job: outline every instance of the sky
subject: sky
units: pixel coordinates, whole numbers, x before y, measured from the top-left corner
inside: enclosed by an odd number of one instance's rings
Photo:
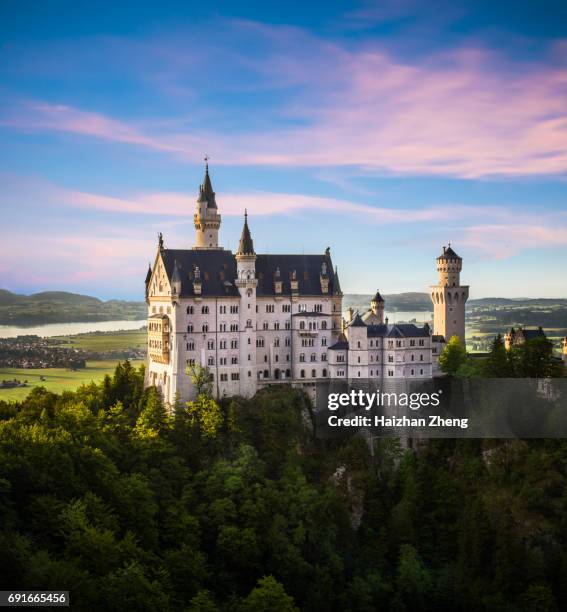
[[[567,3],[561,2],[416,1],[144,2],[0,0],[0,287],[21,293],[62,289],[108,298],[143,299],[145,272],[156,253],[158,232],[163,232],[166,248],[189,248],[194,244],[193,211],[207,156],[222,218],[220,244],[236,250],[246,207],[257,253],[322,253],[328,245],[345,293],[423,291],[436,282],[435,259],[448,242],[463,258],[462,282],[471,286],[471,297],[567,297]]]

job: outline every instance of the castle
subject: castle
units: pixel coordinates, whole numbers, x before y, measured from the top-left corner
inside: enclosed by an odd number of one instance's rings
[[[284,382],[311,388],[319,381],[335,378],[346,380],[376,378],[431,378],[436,370],[438,356],[446,340],[456,334],[464,341],[464,311],[469,288],[460,285],[459,276],[463,260],[449,247],[436,259],[440,283],[430,289],[434,310],[434,329],[408,324],[391,324],[384,317],[384,298],[377,292],[364,315],[350,311],[344,320],[342,313],[342,293],[337,270],[333,265],[329,247],[323,254],[256,254],[246,212],[238,249],[235,254],[220,247],[218,238],[221,221],[207,163],[194,214],[195,246],[190,249],[166,249],[160,233],[154,265],[149,267],[145,281],[148,310],[148,356],[146,384],[158,386],[167,404],[194,399],[196,391],[186,371],[188,367],[199,365],[208,369],[216,396],[231,395],[251,396],[262,386]]]

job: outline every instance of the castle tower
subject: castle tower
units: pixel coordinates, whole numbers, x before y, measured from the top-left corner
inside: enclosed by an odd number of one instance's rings
[[[216,249],[223,248],[218,246],[218,234],[221,222],[221,216],[218,212],[216,201],[209,174],[208,165],[208,158],[205,158],[206,162],[205,175],[204,180],[199,189],[199,195],[196,204],[194,217],[195,233],[195,249]]]
[[[430,294],[434,309],[434,335],[442,335],[447,343],[452,336],[458,336],[465,345],[465,305],[469,295],[469,287],[460,284],[460,274],[462,267],[462,258],[456,254],[449,244],[447,248],[443,247],[443,252],[437,259],[437,269],[439,276],[439,284],[430,287]]]
[[[385,301],[378,290],[371,301],[371,309],[372,313],[377,319],[380,324],[384,324],[384,317]]]
[[[240,389],[242,395],[251,395],[255,392],[257,383],[256,360],[256,292],[258,283],[255,269],[256,257],[247,219],[247,212],[245,211],[244,223],[238,249],[235,255],[237,263],[237,276],[235,283],[241,297],[239,313],[240,344],[239,348],[240,378]]]

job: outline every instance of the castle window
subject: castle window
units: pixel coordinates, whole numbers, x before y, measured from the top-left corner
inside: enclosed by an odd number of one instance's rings
[[[190,323],[187,327],[187,331],[188,333],[192,333],[193,331],[193,325],[191,324]]]
[[[209,356],[207,362],[209,366],[213,366],[214,364],[214,358],[213,356]]]
[[[237,372],[235,373],[231,373],[231,380],[235,381],[239,380],[239,373]]]
[[[306,312],[307,310],[307,305],[302,303],[303,304],[299,304],[299,312]]]
[[[300,372],[300,376],[301,378],[305,378],[305,370],[301,370]]]
[[[315,304],[314,308],[314,312],[321,312],[323,311],[323,307],[322,304]]]
[[[195,359],[193,358],[189,358],[191,359],[187,359],[186,364],[187,362],[187,366],[194,366],[195,364]]]
[[[221,339],[219,343],[219,348],[222,350],[227,348],[227,341],[225,339]]]
[[[303,353],[302,352],[299,356],[299,361],[301,362],[305,362],[305,354]]]
[[[419,342],[419,346],[424,346],[425,344],[425,343],[424,339],[420,339]]]
[[[291,311],[291,305],[289,304],[283,304],[282,307],[282,312],[286,313],[290,313]]]
[[[321,329],[324,330],[328,329],[327,328],[327,321],[322,321],[321,325]]]
[[[195,350],[195,344],[192,340],[191,342],[187,342],[186,347],[187,351],[191,351]]]
[[[266,306],[266,313],[273,313],[274,311],[274,305],[270,304],[269,304],[267,305]]]
[[[235,365],[238,364],[238,358],[234,356],[231,359],[231,364]]]
[[[226,314],[226,305],[221,305],[219,308],[219,314]]]
[[[392,370],[388,370],[388,375],[389,377],[393,377],[394,373]]]
[[[401,340],[397,340],[396,342],[396,346],[397,348],[401,348],[403,346],[403,342]]]
[[[413,355],[415,354],[411,354],[411,361],[414,361],[415,356]]]
[[[305,321],[301,321],[299,326],[300,330],[305,330]]]
[[[202,328],[202,332],[205,333],[209,332],[208,331],[208,324],[203,324]]]
[[[205,305],[203,306],[202,307],[202,314],[209,314],[209,307]]]
[[[238,341],[236,340],[231,340],[231,348],[233,349],[237,349],[238,347]]]
[[[323,361],[323,362],[327,361],[327,357],[326,353],[322,353],[321,357],[321,361]]]
[[[288,321],[286,321],[285,324],[285,328],[286,330],[290,330],[291,328],[291,323]]]
[[[412,377],[414,375],[414,371],[412,368],[411,373]]]
[[[394,347],[394,342],[393,340],[389,340],[388,343],[388,347],[389,349],[393,349]]]
[[[357,359],[358,363],[361,363],[361,358],[359,355]]]
[[[234,332],[237,331],[238,331],[238,324],[236,323],[234,323],[230,325],[230,331]]]
[[[224,373],[220,374],[220,379],[222,382],[226,382],[228,379],[228,375],[227,373]]]
[[[274,330],[279,330],[280,328],[280,323],[276,321],[274,324]]]
[[[423,369],[420,369],[420,375],[423,375]]]
[[[276,354],[275,357],[275,362],[279,362],[279,355]]]
[[[186,310],[187,314],[193,314],[194,310],[193,306],[191,304],[189,307],[188,305]]]
[[[238,312],[238,305],[233,305],[231,306],[230,307],[230,313],[233,314],[237,314]]]
[[[279,338],[275,338],[274,343],[274,347],[279,347],[280,345],[280,340]]]
[[[312,377],[312,378],[316,378],[316,370],[314,369],[313,368],[311,373]]]
[[[208,351],[209,350],[213,350],[214,348],[214,342],[213,340],[209,340],[207,344]]]
[[[327,345],[327,338],[322,338],[321,341],[321,345],[322,347],[326,347]]]
[[[388,361],[389,363],[393,363],[394,362],[394,358],[393,355],[388,355]]]
[[[415,345],[415,339],[411,339],[409,342],[410,347],[414,347]]]
[[[226,327],[227,327],[225,322],[221,322],[219,326],[219,331],[224,332],[226,332]]]
[[[315,362],[317,359],[316,355],[317,354],[313,353],[311,355],[311,362]]]
[[[327,374],[327,369],[323,369],[322,371],[322,375],[323,377],[327,377],[328,373]]]
[[[420,361],[423,361],[423,354],[421,354],[420,357]]]
[[[285,338],[285,346],[288,347],[291,345],[291,341],[290,338]]]

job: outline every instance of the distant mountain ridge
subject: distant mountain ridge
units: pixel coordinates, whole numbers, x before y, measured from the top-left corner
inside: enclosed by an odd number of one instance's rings
[[[0,324],[21,326],[40,325],[49,323],[90,322],[117,320],[141,320],[147,317],[146,303],[142,301],[127,301],[114,299],[105,301],[91,296],[62,291],[46,291],[28,295],[17,294],[5,289],[0,289]],[[567,299],[535,298],[492,298],[469,299],[467,311],[473,311],[511,307],[515,309],[522,308],[567,307]],[[409,312],[432,312],[432,306],[429,294],[422,292],[406,292],[397,294],[383,294],[386,304],[386,310],[390,312],[402,311]],[[369,308],[373,294],[345,294],[343,300],[343,308],[351,307],[362,312]],[[531,313],[529,319],[533,318],[536,313]],[[538,320],[543,319],[540,314]]]
[[[115,300],[103,301],[96,297],[61,291],[48,291],[36,293],[28,296],[11,292],[5,289],[0,289],[0,324],[25,326],[52,323],[81,322],[92,322],[116,320],[140,320],[146,318],[146,306],[144,302]]]

